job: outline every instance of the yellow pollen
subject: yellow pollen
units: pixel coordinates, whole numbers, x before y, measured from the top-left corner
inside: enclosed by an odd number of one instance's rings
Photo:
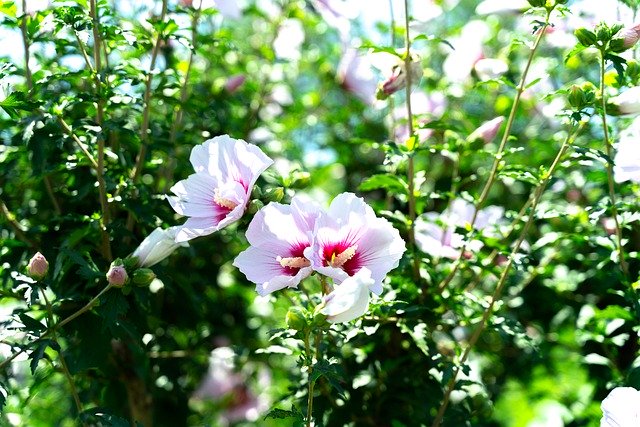
[[[277,255],[276,259],[280,264],[283,267],[297,268],[301,268],[310,266],[310,261],[303,257],[287,257],[283,258]]]
[[[214,194],[214,202],[220,206],[223,207],[233,210],[239,204],[231,200],[222,197],[221,198],[219,189],[215,189]]]
[[[357,245],[353,245],[342,252],[338,254],[333,254],[329,263],[330,267],[341,267],[349,260],[355,255],[357,249]]]

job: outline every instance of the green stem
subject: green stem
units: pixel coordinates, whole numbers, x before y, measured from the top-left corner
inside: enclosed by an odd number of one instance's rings
[[[515,119],[516,112],[519,105],[522,94],[526,87],[526,83],[529,71],[534,57],[550,23],[550,18],[552,10],[548,10],[544,24],[538,31],[537,36],[531,49],[517,89],[516,94],[505,128],[500,144],[496,153],[489,177],[475,205],[474,212],[470,224],[471,230],[474,227],[480,210],[486,201],[490,191],[497,178],[497,174],[504,155],[505,148],[509,138]],[[453,265],[453,269],[442,282],[438,285],[438,289],[444,289],[451,281],[455,276],[459,268],[465,252],[467,248],[468,239],[462,247],[460,251],[460,255]]]
[[[315,381],[313,378],[313,356],[311,351],[310,338],[310,332],[306,332],[304,340],[306,359],[307,364],[308,386],[307,410],[306,423],[307,427],[312,427],[312,416],[314,391]]]
[[[614,181],[613,166],[610,160],[607,163],[608,189],[611,206],[611,214],[614,220],[620,267],[626,278],[629,274],[628,266],[625,257],[622,239],[622,231],[618,216],[616,197],[614,185]],[[611,160],[613,157],[613,150],[609,135],[607,120],[605,89],[605,54],[603,50],[600,53],[600,83],[601,105],[601,116],[603,125],[604,141],[607,155]]]
[[[58,347],[58,353],[61,369],[69,384],[72,396],[75,403],[78,415],[83,412],[82,403],[81,403],[75,382],[69,370],[61,350],[60,345],[56,331],[56,327],[53,314],[52,306],[46,295],[45,289],[41,288],[41,293],[47,309],[48,326],[52,333],[51,333],[53,341],[57,343]]]
[[[588,122],[582,122],[574,133],[569,132],[548,171],[536,189],[531,204],[530,213],[526,222],[511,252],[506,265],[501,274],[488,306],[485,310],[479,324],[476,328],[469,341],[468,345],[465,349],[451,378],[447,384],[442,402],[440,406],[432,427],[437,427],[441,425],[451,394],[455,387],[460,370],[467,360],[469,355],[485,328],[489,318],[493,312],[493,308],[497,300],[500,298],[516,255],[525,239],[532,224],[535,218],[535,211],[542,196],[555,171],[564,155],[584,126]]]
[[[420,262],[417,254],[415,240],[416,203],[415,190],[415,164],[414,157],[415,143],[411,153],[409,153],[407,170],[408,178],[408,198],[409,220],[410,224],[409,231],[409,246],[412,253],[413,262],[412,264],[414,281],[418,282],[420,279]],[[405,22],[405,70],[406,86],[405,91],[408,126],[410,138],[414,137],[413,117],[412,112],[411,97],[412,81],[410,69],[411,63],[411,56],[410,52],[411,46],[410,31],[409,27],[410,21],[408,0],[404,0]]]

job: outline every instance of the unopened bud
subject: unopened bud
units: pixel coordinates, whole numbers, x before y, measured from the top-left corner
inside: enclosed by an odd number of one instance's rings
[[[610,48],[613,52],[620,53],[631,48],[635,46],[640,39],[640,23],[632,27],[623,28],[614,39],[612,39],[610,44]]]
[[[630,59],[628,61],[627,59],[626,75],[635,83],[636,83],[638,78],[640,75],[640,66],[639,64],[636,60]]]
[[[379,84],[376,93],[377,99],[385,99],[392,94],[399,91],[407,86],[407,80],[406,63],[404,60],[401,60],[392,67],[390,76],[386,80]],[[423,72],[420,57],[417,55],[411,55],[409,63],[409,71],[411,84],[416,85],[422,76]]]
[[[126,270],[124,265],[116,265],[112,264],[106,275],[108,283],[114,286],[118,287],[122,287],[128,282],[129,278]]]
[[[284,189],[281,187],[274,187],[276,188],[271,188],[264,192],[264,199],[267,201],[280,202],[284,196]]]
[[[596,43],[597,39],[596,35],[591,31],[585,28],[577,28],[574,33],[580,44],[586,47],[591,47]]]
[[[612,36],[611,30],[609,28],[606,24],[602,23],[596,27],[595,32],[596,37],[597,41],[603,42],[607,42],[611,40]]]
[[[134,271],[132,281],[134,285],[144,287],[148,286],[156,277],[155,273],[151,269],[145,268],[140,268]]]
[[[49,264],[45,257],[38,251],[30,260],[27,266],[27,274],[35,280],[40,281],[48,274]]]
[[[297,331],[303,331],[307,326],[307,321],[304,310],[298,307],[291,307],[288,311],[286,315],[286,324],[289,329],[293,329]]]
[[[254,214],[258,212],[264,205],[264,203],[259,200],[255,199],[250,201],[248,205],[247,212],[250,214]]]
[[[581,110],[592,105],[596,98],[596,90],[597,90],[593,84],[589,82],[586,82],[580,85],[572,85],[567,96],[570,105],[576,110]]]
[[[230,93],[234,93],[245,81],[246,79],[244,75],[239,74],[239,75],[232,76],[228,78],[224,86],[225,90]]]
[[[482,140],[485,144],[491,142],[496,136],[501,126],[504,121],[504,117],[501,116],[485,122],[469,135],[468,141]]]

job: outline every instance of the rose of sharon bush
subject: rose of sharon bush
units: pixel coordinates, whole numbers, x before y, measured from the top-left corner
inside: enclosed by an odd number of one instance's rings
[[[320,215],[315,224],[313,245],[304,250],[304,255],[310,262],[313,270],[341,282],[366,267],[371,273],[371,277],[374,281],[370,288],[375,293],[379,295],[382,291],[382,281],[388,272],[397,267],[402,256],[406,249],[405,244],[398,231],[385,219],[376,217],[373,209],[360,198],[351,193],[343,193],[334,198],[327,212]]]
[[[272,202],[259,211],[252,220],[246,232],[246,237],[251,246],[240,254],[234,261],[233,265],[246,275],[247,279],[256,283],[256,291],[262,296],[287,287],[295,288],[301,281],[312,273],[311,263],[304,256],[303,251],[311,245],[316,218],[320,213],[320,207],[311,201],[295,196],[289,206]]]
[[[176,242],[184,242],[197,237],[211,234],[227,226],[240,219],[244,213],[254,184],[261,173],[274,162],[256,146],[243,141],[231,138],[226,134],[211,139],[192,149],[190,160],[196,173],[174,185],[170,190],[176,195],[168,197],[170,204],[177,213],[189,217],[176,235]]]

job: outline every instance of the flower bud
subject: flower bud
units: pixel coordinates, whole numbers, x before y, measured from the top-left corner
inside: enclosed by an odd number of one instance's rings
[[[280,202],[284,196],[284,189],[281,187],[274,187],[276,188],[271,188],[264,192],[264,199],[267,201]]]
[[[233,93],[245,82],[246,78],[244,75],[240,74],[239,75],[235,75],[228,78],[224,86],[224,89],[229,93]]]
[[[298,307],[291,307],[288,311],[286,315],[286,324],[289,329],[293,329],[297,331],[303,331],[307,326],[307,321],[304,310]]]
[[[607,112],[611,115],[621,115],[640,114],[640,86],[636,86],[625,91],[615,97],[610,98]]]
[[[126,270],[123,265],[117,265],[113,263],[112,264],[106,275],[108,283],[114,286],[118,287],[122,287],[128,282],[129,278]]]
[[[591,31],[585,28],[577,28],[574,33],[580,44],[586,47],[592,46],[596,43],[597,39],[595,34]]]
[[[596,98],[596,88],[591,82],[586,82],[580,85],[572,85],[567,96],[569,102],[572,107],[577,110],[581,110],[592,105]]]
[[[640,67],[639,62],[633,59],[629,59],[628,61],[627,59],[626,75],[632,80],[632,82],[636,83],[640,74]]]
[[[48,274],[49,264],[45,257],[38,251],[30,260],[27,266],[27,274],[35,280],[40,281]]]
[[[187,246],[186,242],[181,244],[175,242],[176,235],[181,227],[171,227],[167,229],[156,228],[150,235],[146,237],[136,250],[133,252],[132,257],[137,257],[139,261],[138,267],[150,267],[163,260],[176,250],[180,246]]]
[[[139,268],[133,272],[133,277],[132,281],[134,285],[144,287],[148,286],[156,277],[155,273],[151,269],[145,268]]]
[[[254,199],[249,202],[247,209],[248,214],[254,214],[258,212],[263,206],[264,208],[264,204],[261,200]]]
[[[613,40],[611,40],[610,49],[614,52],[619,53],[629,49],[635,46],[640,39],[640,23],[632,27],[623,28]]]
[[[485,143],[490,143],[494,139],[498,132],[501,126],[504,121],[504,117],[501,116],[485,122],[470,134],[468,140],[470,141],[481,140]]]
[[[387,79],[378,85],[376,93],[377,99],[385,99],[392,94],[406,87],[407,81],[406,62],[398,57],[398,62],[392,66],[391,73]],[[416,85],[422,76],[423,71],[419,55],[411,55],[409,66],[410,79],[412,85]]]
[[[606,26],[603,22],[596,27],[595,32],[596,37],[597,41],[604,42],[610,41],[612,36],[611,32],[608,26]]]

